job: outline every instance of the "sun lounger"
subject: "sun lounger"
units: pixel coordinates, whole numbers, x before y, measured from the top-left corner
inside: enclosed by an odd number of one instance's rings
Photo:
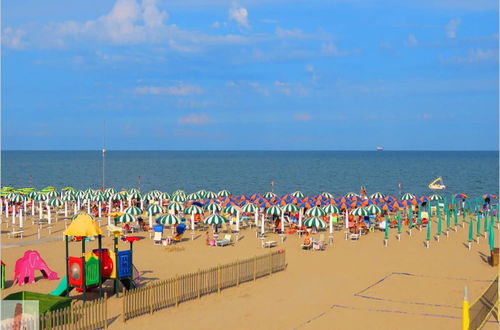
[[[216,242],[216,246],[226,246],[231,244],[231,236],[230,234],[226,234],[223,239],[217,240]]]
[[[360,234],[352,233],[350,235],[350,239],[353,240],[359,240],[360,236]]]
[[[8,233],[8,237],[11,238],[20,237],[22,240],[23,236],[23,232],[25,231],[21,230],[17,230],[19,231],[13,231]]]
[[[153,240],[155,245],[160,245],[162,240],[162,232],[156,232],[155,231]]]
[[[318,241],[314,242],[313,243],[313,249],[316,250],[325,250],[326,248],[325,236],[324,234],[320,234],[320,237]]]
[[[265,248],[273,248],[271,247],[277,246],[277,241],[262,241],[262,247]]]

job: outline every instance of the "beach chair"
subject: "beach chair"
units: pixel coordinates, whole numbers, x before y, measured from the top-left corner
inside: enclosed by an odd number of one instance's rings
[[[325,235],[322,233],[320,236],[318,241],[313,242],[313,249],[318,251],[323,250],[327,249],[326,248]]]
[[[222,239],[216,241],[216,246],[226,246],[231,244],[231,236],[230,234],[226,234]]]
[[[350,238],[353,242],[355,240],[359,240],[360,236],[361,235],[356,233],[352,233],[350,234]]]
[[[24,231],[22,229],[14,230],[14,227],[12,231],[8,233],[8,238],[11,238],[20,237],[22,240],[23,236]]]
[[[153,242],[154,240],[154,245],[160,245],[162,241],[162,232],[155,232],[154,235]]]

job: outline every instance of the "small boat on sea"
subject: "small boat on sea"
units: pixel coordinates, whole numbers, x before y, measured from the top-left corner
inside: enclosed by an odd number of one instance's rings
[[[385,149],[382,147],[378,146],[376,149],[376,151],[382,151]]]
[[[443,190],[447,188],[442,179],[442,177],[438,177],[428,185],[429,189],[432,190]]]

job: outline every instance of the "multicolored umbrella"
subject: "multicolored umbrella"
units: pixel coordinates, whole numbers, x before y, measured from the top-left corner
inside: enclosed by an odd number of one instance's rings
[[[318,217],[312,217],[310,218],[305,220],[303,223],[304,226],[309,227],[324,228],[326,227],[326,223],[321,219]]]
[[[220,215],[216,214],[215,214],[205,218],[203,222],[206,224],[213,225],[220,225],[224,223],[227,223],[228,221],[226,218]]]
[[[173,225],[180,224],[181,222],[181,221],[177,216],[170,214],[168,215],[166,215],[158,217],[156,220],[157,223],[165,225]]]
[[[458,194],[454,194],[453,197],[457,199],[465,199],[469,198],[469,196],[465,194],[461,193],[456,193]]]

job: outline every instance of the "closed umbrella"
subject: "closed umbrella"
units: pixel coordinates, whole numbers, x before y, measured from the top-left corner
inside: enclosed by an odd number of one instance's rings
[[[493,226],[493,221],[490,221],[489,226],[489,235],[488,237],[489,241],[489,245],[490,251],[492,251],[494,250],[495,242]]]

